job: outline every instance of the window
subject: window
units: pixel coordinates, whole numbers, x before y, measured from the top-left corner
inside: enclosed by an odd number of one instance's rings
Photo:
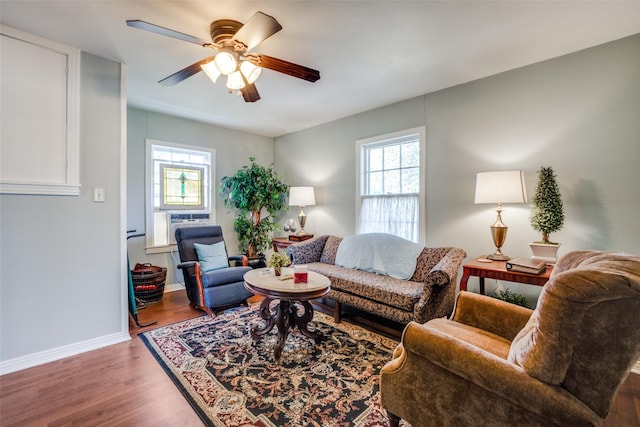
[[[148,253],[169,251],[175,242],[173,234],[176,224],[195,224],[209,223],[213,221],[212,177],[215,176],[215,150],[202,147],[188,146],[153,140],[147,140],[147,163],[146,167],[147,181],[147,222],[146,226],[147,248]]]
[[[382,232],[397,235],[411,241],[423,243],[424,216],[422,207],[424,206],[424,146],[425,134],[424,127],[421,127],[387,135],[357,141],[358,158],[357,171],[357,207],[356,205],[358,233]]]
[[[191,209],[204,209],[204,167],[177,166],[160,163],[160,209],[164,210]]]

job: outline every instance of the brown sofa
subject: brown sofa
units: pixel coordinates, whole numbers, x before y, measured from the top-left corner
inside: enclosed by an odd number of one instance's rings
[[[335,321],[340,322],[341,304],[346,304],[400,323],[407,323],[411,321],[422,322],[438,317],[448,316],[453,308],[458,270],[466,254],[462,249],[449,247],[433,248],[424,248],[417,259],[415,272],[409,280],[399,279],[379,274],[339,266],[335,265],[336,256],[342,237],[323,235],[289,246],[287,250],[294,264],[305,264],[311,270],[329,277],[331,281],[331,290],[327,297],[335,300]]]
[[[567,254],[558,261],[549,281],[542,290],[537,308],[533,311],[485,296],[460,292],[452,319],[435,319],[425,324],[411,323],[404,330],[402,341],[394,353],[393,358],[380,372],[381,405],[386,409],[392,426],[397,426],[400,417],[415,426],[469,426],[480,425],[503,426],[601,426],[617,391],[640,355],[640,257],[616,253],[578,251]]]

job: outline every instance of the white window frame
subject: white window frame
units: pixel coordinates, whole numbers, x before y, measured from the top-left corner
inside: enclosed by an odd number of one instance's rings
[[[365,155],[367,147],[376,146],[383,146],[387,143],[392,144],[397,140],[406,138],[413,135],[417,135],[419,139],[420,157],[419,187],[418,202],[419,207],[418,222],[418,243],[425,245],[426,227],[426,143],[426,130],[424,126],[421,126],[378,136],[362,139],[356,141],[356,198],[355,215],[356,233],[360,234],[360,214],[365,186],[366,160]]]
[[[216,150],[208,147],[197,146],[181,144],[151,139],[147,139],[146,144],[145,167],[145,185],[146,229],[145,233],[146,237],[146,254],[172,252],[177,250],[176,244],[154,245],[154,234],[157,228],[166,229],[169,233],[169,222],[164,225],[155,224],[154,218],[154,214],[158,212],[163,213],[191,213],[196,214],[209,213],[210,223],[215,223],[215,200],[214,193],[216,170]],[[204,209],[197,209],[189,210],[181,209],[169,210],[154,207],[155,189],[153,160],[152,157],[152,151],[154,146],[205,153],[209,155],[210,158],[207,189],[205,191],[205,205]],[[182,163],[172,163],[179,166]],[[186,165],[194,165],[190,163]]]

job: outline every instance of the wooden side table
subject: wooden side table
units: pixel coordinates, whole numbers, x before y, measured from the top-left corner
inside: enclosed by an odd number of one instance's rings
[[[547,266],[545,273],[538,275],[511,271],[506,269],[506,261],[493,261],[489,263],[481,262],[476,259],[468,263],[463,266],[463,275],[460,282],[460,291],[467,290],[467,283],[470,276],[474,276],[479,278],[480,295],[485,293],[485,278],[514,282],[537,286],[543,286],[548,281],[554,266]]]
[[[285,249],[292,244],[312,238],[313,236],[312,234],[308,234],[303,236],[296,236],[297,240],[291,240],[286,237],[276,237],[272,238],[273,249],[275,253],[280,249]]]

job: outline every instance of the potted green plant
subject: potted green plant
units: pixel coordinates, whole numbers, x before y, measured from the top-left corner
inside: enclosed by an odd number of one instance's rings
[[[273,252],[269,258],[267,262],[267,266],[273,268],[275,276],[280,276],[283,267],[287,267],[291,265],[291,261],[287,253]]]
[[[221,179],[220,191],[223,196],[225,206],[236,210],[237,214],[234,224],[234,230],[238,233],[239,249],[250,258],[262,257],[271,244],[271,233],[279,228],[275,218],[278,213],[287,209],[286,201],[288,186],[284,184],[280,175],[273,168],[273,164],[267,167],[256,164],[254,157],[250,157],[251,166],[242,166],[233,176],[226,176]]]
[[[502,300],[513,304],[523,306],[521,307],[531,308],[526,298],[520,294],[514,293],[507,288],[503,290],[497,290],[493,297],[494,298]]]
[[[533,253],[533,258],[553,263],[557,258],[556,254],[560,245],[561,244],[549,241],[549,235],[554,232],[559,231],[564,225],[564,210],[560,192],[555,173],[552,168],[542,166],[538,172],[538,181],[532,201],[530,220],[531,225],[534,230],[542,233],[542,240],[531,242],[530,246]]]

